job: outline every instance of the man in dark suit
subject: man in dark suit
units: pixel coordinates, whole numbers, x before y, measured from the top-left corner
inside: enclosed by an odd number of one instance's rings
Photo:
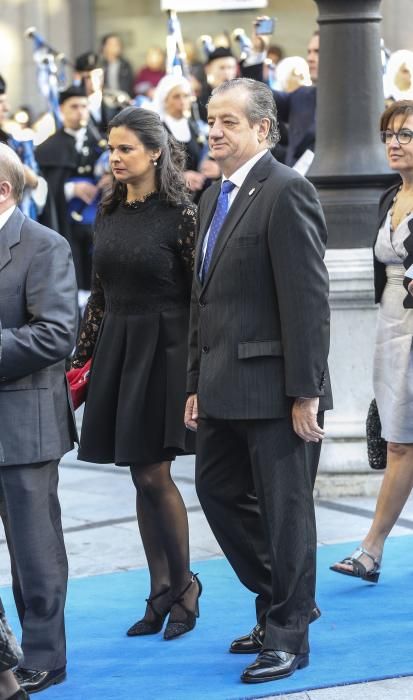
[[[65,360],[74,346],[77,321],[77,293],[74,270],[69,244],[62,236],[25,217],[17,207],[24,186],[24,172],[18,156],[6,144],[0,144],[0,415],[1,436],[0,457],[0,507],[11,561],[13,593],[22,628],[22,646],[24,658],[15,674],[21,686],[31,694],[64,680],[66,673],[64,610],[68,574],[58,495],[58,464],[62,455],[73,447],[76,431],[65,378]]]
[[[316,123],[316,86],[318,78],[319,46],[320,40],[318,30],[311,37],[307,49],[307,61],[312,82],[312,86],[302,86],[292,92],[274,91],[274,97],[276,102],[279,120],[288,125],[288,144],[286,150],[285,163],[292,167],[306,150],[315,151]]]
[[[253,633],[234,641],[229,651],[236,653],[259,652],[257,660],[245,669],[241,680],[252,683],[281,678],[308,664],[308,624],[314,616],[316,536],[313,491],[323,433],[323,410],[332,407],[327,365],[329,340],[328,276],[323,260],[327,233],[321,208],[313,186],[299,174],[278,163],[269,152],[278,136],[275,104],[269,87],[249,79],[234,79],[213,91],[208,107],[209,139],[212,154],[223,170],[223,182],[212,185],[200,200],[199,227],[191,310],[186,426],[197,430],[196,484],[199,498],[215,536],[241,581],[256,594],[256,611],[258,623]]]

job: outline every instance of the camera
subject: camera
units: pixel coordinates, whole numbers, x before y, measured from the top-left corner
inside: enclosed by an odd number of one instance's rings
[[[276,22],[276,18],[271,18],[267,19],[260,19],[256,21],[255,28],[255,33],[258,35],[269,35],[273,34]]]

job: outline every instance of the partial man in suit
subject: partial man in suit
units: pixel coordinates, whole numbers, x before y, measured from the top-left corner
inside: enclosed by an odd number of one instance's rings
[[[24,187],[24,169],[18,157],[6,144],[0,144],[0,413],[1,439],[0,468],[0,507],[11,561],[13,593],[22,628],[22,646],[24,657],[16,673],[17,680],[30,694],[62,681],[66,675],[66,659],[64,613],[68,571],[58,496],[58,463],[63,454],[72,449],[76,431],[66,383],[65,360],[74,346],[78,314],[75,275],[69,244],[62,236],[25,217],[17,207]]]
[[[288,143],[286,150],[285,163],[292,167],[307,149],[314,152],[315,148],[316,126],[316,86],[318,78],[319,56],[319,48],[320,42],[319,31],[315,31],[311,37],[307,49],[307,59],[312,85],[308,86],[301,86],[292,92],[275,91],[274,96],[277,107],[279,119],[284,123],[288,124]]]
[[[322,439],[323,411],[332,406],[327,364],[329,332],[328,275],[323,259],[327,235],[321,207],[313,186],[299,174],[276,161],[269,151],[278,139],[276,109],[271,90],[259,81],[241,78],[224,83],[213,91],[208,107],[210,151],[223,170],[223,180],[207,189],[199,205],[199,228],[191,308],[186,425],[197,430],[196,484],[198,495],[215,536],[242,583],[255,593],[257,624],[252,633],[235,640],[229,650],[234,653],[258,653],[257,660],[245,669],[241,679],[249,684],[286,677],[309,663],[308,625],[319,613],[315,607],[315,566],[316,536],[313,490]]]

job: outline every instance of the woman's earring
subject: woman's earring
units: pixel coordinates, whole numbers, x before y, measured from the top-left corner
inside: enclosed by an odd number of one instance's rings
[[[155,159],[153,162],[154,167],[156,167],[158,163],[157,159],[156,161]]]

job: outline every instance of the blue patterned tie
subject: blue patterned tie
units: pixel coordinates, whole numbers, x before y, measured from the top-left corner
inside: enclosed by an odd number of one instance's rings
[[[202,282],[204,280],[208,271],[210,264],[214,248],[229,208],[229,193],[233,190],[236,185],[229,180],[224,180],[221,186],[221,191],[217,201],[215,212],[210,226],[209,235],[200,276]]]

